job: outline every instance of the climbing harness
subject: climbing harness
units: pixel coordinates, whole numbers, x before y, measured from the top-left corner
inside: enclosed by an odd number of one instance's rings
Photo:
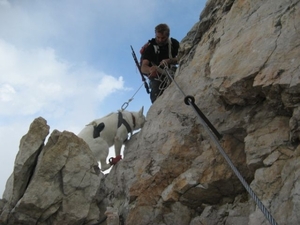
[[[126,127],[128,134],[129,132],[132,136],[132,130],[130,126],[126,120],[124,119],[121,111],[119,111],[118,114],[118,127],[117,125],[118,129],[121,125],[124,125]],[[133,119],[133,123],[135,123],[135,119]],[[134,124],[133,125],[134,127]]]
[[[184,101],[186,105],[191,105],[195,111],[199,118],[201,123],[209,135],[216,145],[219,151],[234,172],[237,177],[253,199],[259,208],[263,213],[270,223],[272,225],[277,225],[277,223],[270,213],[257,196],[251,188],[237,169],[234,165],[231,160],[225,152],[219,141],[222,137],[222,136],[210,122],[201,111],[197,106],[195,103],[195,100],[193,96],[186,96],[173,77],[169,74],[168,70],[166,69],[165,68],[166,73],[169,77],[175,84],[179,90],[180,90],[184,97]],[[166,67],[168,65],[164,65]]]

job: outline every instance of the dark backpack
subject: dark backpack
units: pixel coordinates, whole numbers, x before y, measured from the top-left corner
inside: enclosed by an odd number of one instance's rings
[[[142,65],[143,55],[145,51],[149,46],[154,39],[150,40],[148,40],[148,42],[144,44],[140,50],[140,66]],[[156,45],[153,44],[154,49],[155,53],[155,54],[159,54],[159,47],[160,46]],[[170,49],[169,47],[169,56],[171,59],[172,55],[171,51],[172,47],[172,42],[170,38],[169,41],[170,41],[169,43],[171,47]]]
[[[148,40],[148,42],[144,44],[140,50],[140,56],[141,54],[140,59],[140,66],[142,65],[143,55],[145,51],[149,46],[151,44],[151,40]],[[157,45],[153,45],[154,47],[155,53],[158,54],[159,47]]]

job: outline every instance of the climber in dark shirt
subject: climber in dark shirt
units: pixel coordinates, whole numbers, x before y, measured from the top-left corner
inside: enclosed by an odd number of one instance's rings
[[[170,30],[167,24],[160,24],[155,27],[155,37],[148,42],[150,43],[143,54],[143,58],[141,68],[142,73],[147,75],[150,81],[150,86],[151,90],[150,97],[152,104],[157,98],[157,97],[161,95],[164,89],[161,79],[157,79],[157,77],[161,76],[158,67],[168,65],[169,67],[177,64],[177,57],[179,46],[179,42],[175,39],[170,37]]]

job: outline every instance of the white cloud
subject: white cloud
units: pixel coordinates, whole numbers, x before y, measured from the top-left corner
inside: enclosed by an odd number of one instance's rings
[[[31,115],[50,110],[52,112],[64,106],[65,99],[68,99],[69,105],[73,102],[80,101],[82,105],[93,104],[93,102],[101,103],[105,97],[118,90],[124,90],[124,82],[122,77],[118,78],[97,71],[86,65],[71,65],[70,63],[59,60],[54,50],[50,48],[44,49],[36,49],[28,51],[24,50],[19,50],[13,46],[5,42],[0,40],[0,59],[4,62],[0,69],[1,78],[0,79],[0,107],[5,110],[1,110],[0,115],[15,115],[13,114]],[[89,96],[90,101],[86,99],[85,95]],[[88,95],[93,92],[96,94]]]
[[[97,90],[98,93],[100,97],[101,95],[101,99],[105,99],[104,98],[118,90],[122,90],[124,85],[124,82],[123,77],[120,77],[117,79],[111,76],[106,76],[102,78],[101,83],[98,85]]]
[[[2,0],[0,6],[0,37],[9,42],[27,49],[37,45],[45,47],[50,47],[59,46],[63,52],[67,52],[68,50],[79,51],[83,54],[89,54],[85,52],[90,45],[99,42],[107,42],[112,41],[112,44],[117,41],[125,38],[132,37],[135,31],[137,31],[137,27],[143,27],[146,21],[150,21],[155,9],[155,5],[158,4],[153,1],[142,1],[138,0],[124,1],[114,1],[92,0],[82,1],[78,0],[50,1],[21,1],[19,0],[10,2]],[[122,33],[121,37],[117,36]],[[103,46],[108,47],[109,45]]]
[[[7,1],[9,0],[0,0],[0,6],[5,7],[9,7],[10,5],[11,4]]]
[[[12,100],[15,93],[16,93],[14,88],[8,84],[2,84],[0,87],[0,101],[7,102],[13,101]]]
[[[106,97],[119,90],[127,90],[124,86],[124,81],[122,77],[116,78],[103,72],[99,72],[89,65],[85,63],[79,64],[72,64],[59,58],[54,49],[37,47],[33,49],[21,49],[5,41],[0,39],[0,59],[1,63],[0,68],[0,119],[1,165],[6,165],[4,170],[1,173],[1,185],[5,182],[12,170],[13,162],[18,151],[18,147],[20,139],[27,131],[30,124],[36,117],[41,116],[45,118],[52,129],[67,130],[77,133],[90,120],[102,114],[95,109],[104,101]],[[4,187],[0,187],[2,191]]]

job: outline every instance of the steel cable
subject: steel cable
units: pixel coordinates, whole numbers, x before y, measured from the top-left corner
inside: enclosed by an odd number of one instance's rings
[[[121,107],[121,111],[123,111],[127,108],[129,104],[133,99],[134,97],[144,84],[142,84],[133,95],[127,102],[123,103],[123,105]]]
[[[237,169],[234,165],[231,160],[225,152],[218,139],[219,137],[219,139],[222,137],[217,135],[220,134],[213,129],[215,129],[210,123],[207,123],[208,119],[204,115],[201,115],[200,110],[195,103],[195,101],[194,97],[190,96],[186,96],[186,95],[175,80],[169,73],[168,69],[165,65],[164,71],[165,70],[170,79],[174,82],[177,87],[181,92],[185,98],[184,100],[186,105],[191,105],[198,116],[200,120],[200,122],[208,133],[210,137],[216,145],[219,151],[236,175],[244,187],[253,199],[266,218],[270,223],[272,225],[277,225],[277,223],[268,210],[260,200],[255,193],[251,188]]]

